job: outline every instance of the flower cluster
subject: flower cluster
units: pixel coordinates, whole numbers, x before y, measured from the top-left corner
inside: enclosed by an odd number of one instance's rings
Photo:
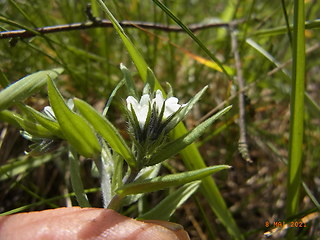
[[[144,165],[148,165],[148,160],[153,154],[159,150],[166,141],[169,131],[173,129],[180,120],[179,119],[178,115],[187,104],[178,104],[179,100],[175,97],[164,98],[161,91],[159,90],[153,93],[143,94],[139,101],[135,97],[131,96],[127,97],[126,101],[129,119],[129,129],[135,143],[137,157],[137,161]]]
[[[161,91],[157,90],[155,94],[155,97],[151,99],[151,98],[150,94],[144,94],[141,98],[139,103],[133,96],[131,96],[127,97],[126,101],[128,110],[132,112],[133,109],[139,123],[140,129],[143,130],[145,126],[150,109],[154,107],[156,111],[160,114],[162,110],[162,108],[164,108],[163,117],[161,120],[165,120],[166,119],[178,111],[180,108],[185,106],[185,104],[178,104],[178,99],[175,97],[171,97],[167,99],[164,99]]]

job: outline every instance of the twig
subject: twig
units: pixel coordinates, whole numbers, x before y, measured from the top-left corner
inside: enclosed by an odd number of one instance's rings
[[[112,23],[108,20],[102,19],[103,20],[89,21],[78,23],[74,23],[61,25],[49,26],[34,29],[35,32],[33,32],[23,29],[8,31],[4,31],[0,32],[0,39],[13,38],[28,38],[36,36],[36,32],[40,34],[47,34],[61,32],[77,30],[81,30],[100,27],[113,27]],[[184,30],[177,26],[148,22],[136,21],[123,21],[119,24],[125,28],[135,28],[140,27],[142,28],[159,30],[169,32],[183,32]],[[210,28],[214,28],[227,27],[230,25],[237,25],[245,21],[241,19],[228,22],[215,23],[201,24],[192,24],[188,26],[190,30],[194,32]],[[94,20],[94,18],[90,20]]]
[[[235,28],[231,25],[230,27],[231,37],[232,50],[234,55],[236,71],[237,71],[237,79],[239,87],[239,96],[238,94],[239,102],[239,126],[240,134],[239,138],[238,147],[240,153],[243,159],[245,159],[247,162],[252,163],[252,161],[249,154],[246,133],[245,111],[245,95],[243,91],[242,91],[245,87],[245,81],[243,77],[240,56],[238,46],[238,42]]]

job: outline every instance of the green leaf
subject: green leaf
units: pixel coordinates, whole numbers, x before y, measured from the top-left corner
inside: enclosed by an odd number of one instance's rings
[[[169,130],[170,129],[173,129],[188,113],[199,100],[206,90],[207,90],[208,86],[206,86],[191,99],[189,101],[176,116],[172,119],[168,125]]]
[[[72,146],[69,152],[70,170],[70,175],[72,187],[75,193],[75,195],[80,207],[90,207],[90,204],[87,197],[86,193],[85,193],[82,181],[80,174],[80,162],[78,158],[77,153],[73,151]]]
[[[10,85],[6,88],[0,92],[0,110],[6,109],[12,105],[16,102],[21,101],[28,97],[40,89],[44,85],[46,84],[47,78],[48,76],[53,79],[63,72],[63,68],[54,68],[56,69],[40,71],[27,76]]]
[[[127,195],[158,191],[166,188],[185,184],[194,181],[199,180],[205,177],[222,170],[231,168],[227,165],[218,165],[214,166],[181,173],[167,175],[165,176],[161,176],[150,179],[145,180],[141,182],[127,184],[116,190],[117,193],[122,197]]]
[[[111,191],[113,195],[115,191],[115,190],[123,185],[123,162],[124,162],[123,158],[118,155],[117,155],[113,157],[114,159],[114,172],[112,176],[111,185]]]
[[[113,90],[110,95],[107,102],[102,114],[104,116],[106,116],[112,101],[117,92],[125,83],[125,79],[122,79]]]
[[[154,92],[155,82],[156,78],[152,70],[148,67],[147,70],[147,79],[145,85],[143,89],[143,94],[142,92],[143,96],[145,94],[153,93]]]
[[[34,137],[43,138],[56,138],[54,134],[41,125],[37,123],[24,118],[21,116],[17,114],[13,113],[12,112],[10,117],[14,119],[19,125],[23,129]]]
[[[48,92],[50,103],[59,124],[64,136],[67,140],[74,148],[77,152],[86,157],[95,157],[101,153],[101,147],[95,134],[92,129],[86,121],[79,115],[70,110],[53,82],[49,77],[48,82]]]
[[[15,118],[14,115],[16,115],[12,112],[8,110],[2,110],[4,111],[0,111],[0,120],[4,122],[6,122],[16,127],[20,127],[19,123],[18,122]]]
[[[105,12],[112,23],[115,29],[118,33],[132,58],[133,61],[137,68],[140,75],[144,82],[148,81],[147,80],[147,72],[148,66],[144,59],[140,53],[136,48],[128,37],[125,33],[123,29],[115,18],[106,6],[103,0],[96,0],[104,12]],[[155,87],[158,89],[162,89],[158,81],[155,82]]]
[[[121,63],[120,65],[120,69],[122,72],[123,73],[126,84],[129,94],[129,96],[133,96],[134,98],[138,99],[138,95],[136,89],[136,88],[132,79],[130,71],[126,68],[126,66]]]
[[[305,52],[305,8],[305,4],[303,0],[295,0],[294,5],[293,41],[293,57],[291,90],[290,109],[290,125],[289,148],[288,169],[287,192],[287,196],[286,213],[288,218],[297,213],[301,200],[300,201],[302,179],[301,175],[304,161],[303,154],[304,145],[303,141],[304,131],[304,119],[305,115],[304,110],[305,80],[305,63],[306,59]],[[290,231],[286,239],[293,239],[292,231]]]
[[[12,112],[8,110],[2,110],[4,111],[0,111],[0,120],[11,124],[14,126],[23,128],[27,132],[35,137],[42,138],[55,138],[55,135],[50,131],[41,125],[27,119],[16,113]]]
[[[223,223],[230,235],[235,239],[243,240],[244,238],[241,233],[222,196],[217,185],[212,177],[205,177],[202,181],[200,188],[200,192],[204,195],[214,213],[216,214],[218,219]],[[181,151],[180,153],[185,164],[188,169],[197,169],[207,167],[199,151],[194,143],[193,143]],[[177,138],[182,135],[188,132],[181,121],[173,131],[174,138]]]
[[[158,176],[161,166],[161,164],[157,164],[152,166],[146,167],[140,170],[140,171],[137,175],[134,181],[135,183],[142,182],[147,179],[151,179]],[[126,196],[126,197],[122,203],[123,206],[127,206],[132,204],[141,199],[144,194],[145,193],[140,193],[142,194],[138,194]],[[122,183],[121,187],[123,185]],[[120,187],[121,186],[117,187],[120,188]]]
[[[164,199],[153,208],[149,211],[142,215],[137,218],[140,219],[151,219],[168,221],[171,216],[175,211],[176,209],[182,205],[185,201],[191,197],[194,192],[199,188],[201,181],[197,181],[189,183],[188,183],[171,193]]]
[[[199,125],[191,131],[185,135],[172,141],[168,143],[159,150],[159,152],[155,153],[150,160],[148,164],[152,165],[163,161],[178,153],[179,152],[195,141],[199,136],[201,136],[212,123],[228,111],[230,110],[231,106],[229,106],[215,114],[215,115],[211,117]]]
[[[283,25],[283,26],[276,27],[267,29],[263,28],[257,31],[256,31],[251,35],[255,36],[272,37],[270,36],[286,34],[288,31],[288,27],[287,25]],[[320,26],[320,19],[314,19],[316,20],[306,21],[304,23],[305,29],[318,29]],[[291,23],[289,26],[290,31],[291,30],[292,30],[294,26]]]
[[[21,108],[27,113],[33,116],[34,120],[36,121],[45,128],[49,131],[56,136],[60,138],[64,138],[63,134],[60,128],[60,125],[55,121],[51,119],[44,114],[37,111],[29,106],[24,105],[20,105]]]
[[[74,99],[74,103],[76,107],[82,115],[94,128],[102,137],[106,140],[113,150],[120,154],[127,162],[132,168],[136,166],[133,155],[129,148],[115,127],[104,117],[99,114],[95,109],[85,102],[79,99]]]

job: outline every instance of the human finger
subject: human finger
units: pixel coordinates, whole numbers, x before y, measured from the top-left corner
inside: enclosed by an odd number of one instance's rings
[[[8,239],[12,240],[19,239],[32,240],[48,239],[57,240],[62,239],[66,240],[70,239],[97,240],[103,239],[114,240],[119,240],[123,239],[130,240],[145,240],[149,239],[162,240],[185,240],[189,239],[188,234],[184,231],[180,225],[174,224],[167,222],[146,222],[138,221],[122,215],[110,209],[92,208],[85,208],[74,207],[70,208],[61,208],[35,212],[16,214],[3,217],[0,217],[0,239]]]

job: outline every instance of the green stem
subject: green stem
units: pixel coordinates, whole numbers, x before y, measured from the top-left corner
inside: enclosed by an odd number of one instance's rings
[[[293,216],[297,213],[300,200],[301,178],[302,162],[303,140],[303,136],[304,128],[303,124],[304,116],[304,91],[305,59],[305,38],[304,34],[305,26],[304,0],[294,0],[293,48],[293,57],[292,80],[292,85],[290,107],[291,107],[290,124],[289,150],[288,173],[287,190],[288,192],[286,210],[287,217]],[[289,231],[287,238],[292,239],[294,232]]]

